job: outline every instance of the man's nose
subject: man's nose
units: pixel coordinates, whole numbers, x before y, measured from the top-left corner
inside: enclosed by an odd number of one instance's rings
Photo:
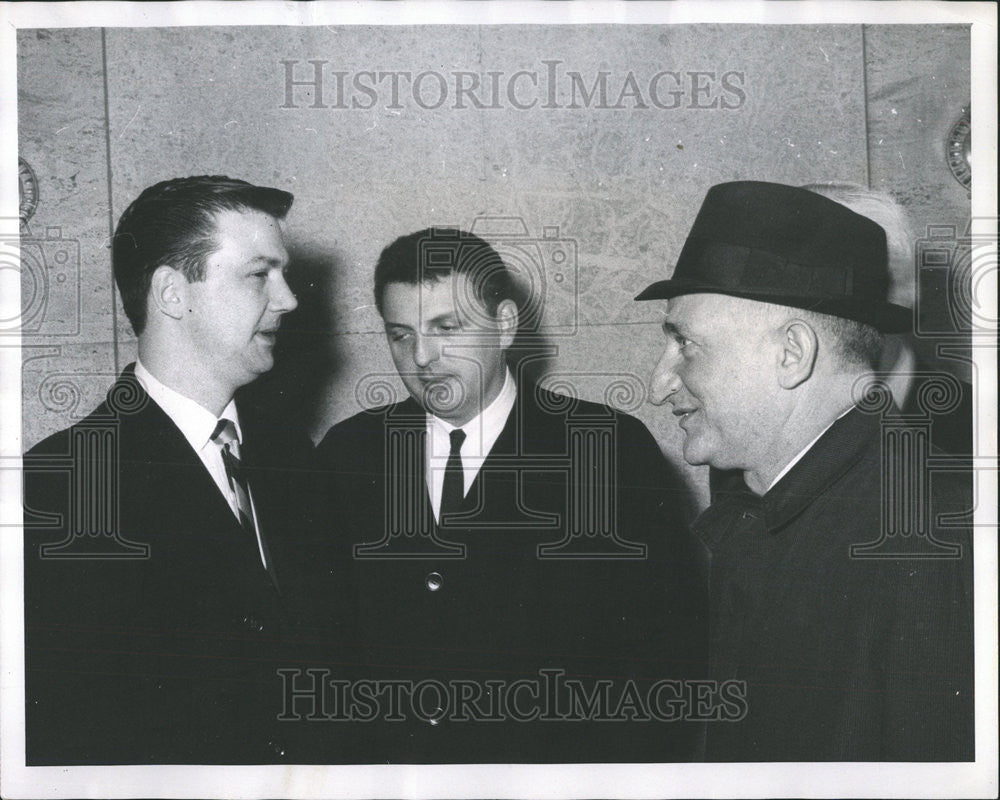
[[[415,336],[413,357],[416,365],[422,368],[439,358],[439,346],[433,336],[417,333]]]
[[[297,299],[286,281],[284,274],[278,273],[271,284],[270,304],[272,309],[278,313],[286,313],[295,309],[298,305]]]
[[[680,387],[681,383],[677,373],[677,363],[680,355],[674,352],[668,347],[654,367],[649,380],[649,401],[655,405],[660,405],[667,401]]]

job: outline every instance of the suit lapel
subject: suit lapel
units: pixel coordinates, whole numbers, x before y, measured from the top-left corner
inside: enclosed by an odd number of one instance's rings
[[[519,390],[517,399],[500,433],[482,464],[473,482],[465,496],[462,508],[467,509],[476,499],[484,489],[486,479],[483,475],[492,469],[498,469],[498,458],[510,459],[518,454],[518,446],[519,410],[521,399]],[[507,466],[502,468],[511,468]]]
[[[206,511],[219,512],[224,508],[232,515],[228,503],[219,490],[208,470],[169,415],[144,391],[134,375],[134,365],[129,365],[108,395],[108,404],[121,423],[121,459],[126,462],[164,466],[185,475],[191,497],[205,498]],[[135,402],[124,408],[114,398],[124,396],[126,392],[135,397]],[[234,525],[239,528],[234,516]]]
[[[120,452],[121,466],[125,471],[144,464],[152,468],[161,467],[182,476],[184,489],[178,501],[195,506],[195,513],[204,516],[205,524],[200,530],[205,537],[222,536],[247,540],[247,534],[234,515],[229,504],[198,455],[170,417],[145,391],[134,375],[134,365],[129,364],[108,394],[107,405],[121,423]],[[260,534],[268,564],[272,563],[262,529]],[[275,590],[281,592],[272,568],[268,573]],[[124,396],[129,400],[127,407],[121,400]],[[258,507],[258,524],[262,515]],[[219,519],[220,525],[210,523]]]
[[[550,511],[540,510],[547,507],[545,501],[537,508],[539,498],[532,499],[531,488],[535,485],[546,487],[545,491],[563,491],[566,484],[551,480],[537,481],[536,475],[549,469],[539,465],[549,462],[552,456],[564,456],[566,452],[565,416],[561,413],[549,413],[536,400],[536,385],[528,383],[518,387],[518,396],[501,432],[482,465],[466,497],[467,508],[471,510],[475,503],[481,503],[482,507],[476,517],[478,523],[492,525],[500,522],[508,529],[550,531],[558,518]],[[551,408],[560,408],[560,403],[553,399]]]

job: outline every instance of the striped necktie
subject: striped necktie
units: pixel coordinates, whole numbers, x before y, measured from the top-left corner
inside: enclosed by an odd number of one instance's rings
[[[234,424],[230,419],[223,418],[219,420],[211,438],[220,447],[228,479],[237,501],[239,519],[241,526],[256,542],[257,535],[250,498],[249,487],[239,454],[239,445]]]

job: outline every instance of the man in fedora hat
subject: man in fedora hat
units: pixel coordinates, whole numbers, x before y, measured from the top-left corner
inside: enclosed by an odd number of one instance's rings
[[[711,552],[711,665],[713,679],[745,681],[748,713],[740,720],[709,725],[706,758],[724,761],[937,761],[974,759],[971,532],[941,520],[967,511],[972,504],[968,474],[934,473],[892,444],[908,434],[889,399],[872,414],[878,396],[861,390],[881,355],[882,334],[909,329],[910,311],[887,301],[886,233],[876,223],[829,199],[803,189],[763,182],[736,182],[710,188],[670,278],[650,285],[636,300],[667,299],[664,351],[650,378],[651,400],[669,404],[685,434],[683,453],[688,463],[737,472],[693,525]]]

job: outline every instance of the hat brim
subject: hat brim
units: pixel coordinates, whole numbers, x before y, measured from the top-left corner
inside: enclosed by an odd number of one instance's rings
[[[633,299],[637,301],[668,299],[686,294],[705,293],[719,294],[787,306],[848,319],[870,325],[882,333],[903,333],[913,330],[913,309],[886,302],[864,303],[857,300],[831,299],[734,291],[730,289],[709,284],[669,279],[656,282],[650,285]]]

